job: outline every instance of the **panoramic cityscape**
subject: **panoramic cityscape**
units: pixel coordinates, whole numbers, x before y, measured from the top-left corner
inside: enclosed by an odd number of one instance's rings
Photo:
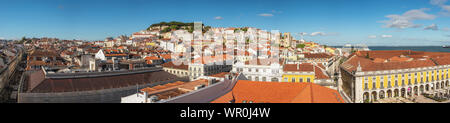
[[[413,1],[395,0],[357,1],[321,0],[310,1],[302,0],[284,0],[210,1],[206,0],[172,1],[113,0],[109,1],[61,0],[14,0],[0,2],[0,16],[6,17],[0,20],[0,103],[450,103],[450,2],[446,0],[417,0]],[[181,117],[189,117],[189,115],[181,113]],[[260,112],[262,116],[266,110]]]

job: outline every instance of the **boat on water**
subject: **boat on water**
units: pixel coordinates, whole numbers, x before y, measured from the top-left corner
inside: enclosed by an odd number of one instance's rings
[[[450,46],[448,46],[444,45],[443,48],[450,48]]]

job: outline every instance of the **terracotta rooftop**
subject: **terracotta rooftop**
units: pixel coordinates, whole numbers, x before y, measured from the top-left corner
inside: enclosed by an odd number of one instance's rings
[[[45,78],[44,72],[42,71],[35,72],[30,75],[27,82],[28,87],[26,92],[37,93],[46,93],[65,92],[69,92],[86,91],[117,88],[140,85],[157,82],[163,81],[174,80],[179,79],[176,76],[161,70],[161,71],[150,72],[138,73],[119,75],[101,76],[97,77],[73,78],[63,78],[59,79],[55,78]]]
[[[198,80],[190,82],[184,82],[178,81],[173,83],[169,83],[164,85],[158,85],[153,87],[149,87],[142,89],[141,88],[141,93],[143,92],[147,92],[149,96],[155,95],[158,96],[159,99],[167,99],[171,97],[175,97],[189,92],[194,91],[196,86],[201,85],[209,86],[208,85],[208,80],[204,79],[199,79],[201,80]]]
[[[305,53],[304,56],[306,58],[331,58],[332,56],[332,55],[325,53]]]
[[[233,89],[233,90],[221,97],[211,102],[214,103],[227,103],[231,102],[240,103],[295,103],[344,103],[343,99],[337,91],[311,83],[284,83],[264,82],[260,82],[244,80],[239,80]]]
[[[105,54],[105,56],[109,57],[120,56],[127,56],[127,54]]]
[[[325,74],[323,70],[325,69],[322,69],[317,66],[314,67],[315,71],[314,69],[315,75],[315,79],[330,79],[330,77],[326,74]]]
[[[450,54],[449,56],[441,57],[433,58],[434,61],[439,65],[449,65],[450,63]]]
[[[216,74],[212,75],[209,76],[213,77],[216,77],[221,78],[226,77],[224,76],[230,73],[228,72],[223,72],[221,73]]]
[[[160,54],[161,57],[165,59],[171,59],[172,55],[171,57],[171,54]]]
[[[47,56],[45,57],[59,56],[59,54],[54,51],[44,50],[34,50],[31,54],[30,56]]]
[[[156,56],[147,56],[146,58],[145,56],[145,60],[162,60]]]
[[[363,51],[357,52],[341,65],[341,69],[342,68],[350,72],[355,71],[360,64],[362,71],[374,71],[389,70],[402,69],[417,68],[430,67],[438,65],[445,65],[450,64],[449,59],[450,53],[434,52],[411,51],[407,50],[408,51]],[[369,54],[369,56],[366,55]]]
[[[310,63],[303,63],[301,64],[285,64],[283,67],[283,71],[296,72],[310,72],[314,71],[314,65]]]
[[[182,63],[180,65],[176,65],[172,62],[168,62],[161,65],[165,68],[179,69],[188,70],[189,66]]]

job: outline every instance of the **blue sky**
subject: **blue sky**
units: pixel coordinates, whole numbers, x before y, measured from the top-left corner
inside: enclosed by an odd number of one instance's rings
[[[11,39],[18,39],[24,36],[29,37],[56,37],[65,39],[102,40],[110,35],[114,37],[124,34],[129,35],[134,32],[145,29],[151,24],[163,21],[179,21],[188,22],[201,21],[207,25],[215,27],[232,27],[247,26],[270,30],[295,33],[303,32],[307,33],[306,39],[329,45],[357,44],[362,43],[369,45],[450,45],[450,1],[444,0],[244,0],[110,0],[0,0],[0,38]]]

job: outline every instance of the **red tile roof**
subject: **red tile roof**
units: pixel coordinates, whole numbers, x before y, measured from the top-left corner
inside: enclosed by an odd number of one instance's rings
[[[256,103],[344,103],[344,100],[336,90],[331,89],[318,85],[311,83],[288,83],[266,82],[260,82],[243,80],[239,80],[233,89],[233,90],[221,97],[211,102],[214,103],[228,103],[233,100],[236,103],[243,103],[244,101],[247,103],[251,102]]]
[[[172,58],[171,54],[160,54],[160,56],[164,59],[172,59],[171,56]]]
[[[148,60],[146,61],[151,60],[161,60],[161,59],[155,56],[148,56],[144,58],[146,59],[144,60]]]
[[[450,56],[450,53],[434,52],[410,51],[361,51],[357,52],[345,62],[340,66],[351,73],[356,70],[359,64],[361,65],[362,71],[374,71],[389,70],[402,69],[417,68],[430,67],[438,65],[445,65],[450,64],[450,62],[447,62],[450,58],[445,56]],[[384,59],[389,59],[385,62],[380,62]],[[366,55],[369,54],[369,56]]]
[[[161,65],[165,68],[180,69],[184,70],[188,70],[189,66],[182,63],[180,65],[176,65],[172,62],[168,62]]]
[[[332,56],[332,55],[325,53],[305,53],[304,56],[306,58],[331,58]]]
[[[323,72],[326,72],[322,70],[324,69],[322,69],[317,66],[315,66],[314,70],[315,68],[314,72],[315,70],[315,79],[330,79],[330,77]]]
[[[303,63],[301,64],[285,64],[283,67],[283,71],[296,72],[310,72],[314,71],[314,65],[310,63]]]
[[[111,57],[118,56],[127,56],[127,54],[105,54],[105,56]]]
[[[450,54],[449,56],[441,57],[433,58],[434,61],[439,65],[449,65],[450,63]]]
[[[75,78],[66,78],[62,79],[50,78],[45,78],[44,72],[40,71],[41,72],[36,72],[30,75],[28,79],[28,87],[27,92],[38,93],[46,93],[65,92],[69,92],[86,91],[106,89],[126,87],[146,84],[163,81],[174,80],[179,79],[174,75],[170,74],[164,71],[149,72],[130,74],[121,75],[101,76],[97,77]]]
[[[228,72],[221,72],[223,73],[213,74],[215,75],[210,75],[210,77],[214,77],[221,78],[226,77],[224,76],[230,73]]]

